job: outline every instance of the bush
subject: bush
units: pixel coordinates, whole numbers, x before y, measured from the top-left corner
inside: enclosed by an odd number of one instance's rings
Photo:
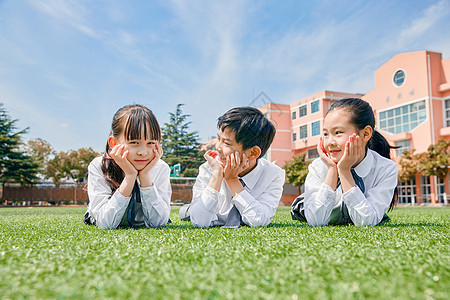
[[[188,168],[184,170],[183,175],[185,177],[196,177],[198,173],[198,169],[194,168]]]

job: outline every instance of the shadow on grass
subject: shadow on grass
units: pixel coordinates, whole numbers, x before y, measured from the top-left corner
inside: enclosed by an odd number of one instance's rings
[[[389,227],[393,228],[410,227],[446,227],[448,226],[443,224],[429,223],[408,223],[392,224],[384,223],[376,226],[377,227]],[[176,224],[170,223],[165,226],[160,227],[154,229],[159,230],[171,229],[182,230],[207,230],[221,227],[223,226],[215,226],[204,228],[194,227],[190,222],[185,224]],[[299,222],[297,223],[271,223],[265,228],[313,228],[305,222]],[[150,229],[144,226],[135,227],[131,228],[125,225],[121,225],[116,228],[122,230],[135,230]],[[354,225],[348,224],[344,224],[340,225],[329,225],[323,227],[355,227]],[[240,227],[247,228],[251,228],[244,225]]]
[[[204,228],[193,227],[193,225],[191,224],[185,224],[187,225],[181,224],[169,224],[164,227],[161,229],[165,228],[170,229],[190,229],[199,230],[203,229],[204,230],[223,227],[221,225]],[[293,227],[302,228],[311,227],[306,223],[297,223],[299,224],[291,223],[271,223],[266,227],[269,228],[280,228]],[[252,228],[250,227],[242,224],[241,228]]]
[[[443,224],[427,223],[408,223],[392,224],[387,223],[383,224],[380,224],[376,226],[379,227],[447,227],[447,226]]]
[[[305,228],[312,227],[305,222],[299,222],[297,223],[271,223],[266,227],[270,228],[272,227],[277,228],[294,227],[301,228]]]

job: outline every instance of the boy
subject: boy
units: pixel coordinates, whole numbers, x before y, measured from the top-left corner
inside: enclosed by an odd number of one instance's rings
[[[285,179],[285,171],[279,167],[263,158],[273,140],[276,131],[272,123],[266,119],[259,110],[251,107],[238,107],[230,110],[218,119],[218,129],[216,148],[218,156],[216,160],[212,155],[205,154],[206,162],[200,166],[198,175],[193,188],[193,197],[191,205],[180,208],[180,218],[187,220],[189,216],[194,227],[207,227],[221,225],[230,228],[236,228],[244,224],[252,227],[268,225],[275,213],[282,195],[283,186]]]

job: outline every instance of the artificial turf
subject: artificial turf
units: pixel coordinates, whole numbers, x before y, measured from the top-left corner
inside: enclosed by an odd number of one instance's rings
[[[423,207],[397,208],[390,213],[391,221],[384,225],[373,227],[335,226],[312,228],[303,223],[292,221],[287,207],[280,207],[269,226],[261,228],[242,227],[236,230],[219,228],[194,229],[189,222],[179,221],[177,208],[172,208],[170,225],[159,229],[128,229],[104,230],[83,224],[82,218],[85,208],[0,208],[0,299],[62,299],[109,298],[132,299],[335,299],[450,299],[449,243],[450,208],[431,208]]]

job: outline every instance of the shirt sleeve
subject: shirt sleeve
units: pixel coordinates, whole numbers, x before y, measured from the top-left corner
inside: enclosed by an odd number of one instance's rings
[[[377,170],[380,172],[377,177],[379,179],[364,195],[358,187],[354,187],[343,194],[343,201],[347,206],[350,217],[355,225],[360,226],[374,226],[379,224],[388,208],[393,197],[394,192],[397,185],[398,175],[398,168],[396,164],[391,164]]]
[[[305,188],[304,209],[306,220],[310,226],[326,226],[329,222],[335,201],[336,193],[330,186],[324,183],[324,179],[326,175],[327,170],[323,168],[321,161],[315,161],[308,166],[309,171],[305,183]]]
[[[144,188],[140,187],[142,206],[144,217],[144,223],[149,228],[161,227],[166,225],[169,219],[170,211],[170,201],[172,192],[170,182],[170,168],[165,164],[163,164],[159,171],[152,180],[153,184],[152,186]]]
[[[131,197],[123,197],[117,189],[114,194],[111,195],[112,191],[104,178],[103,172],[101,171],[100,166],[91,162],[88,168],[88,187],[89,207],[89,211],[92,217],[96,220],[96,224],[99,228],[106,229],[112,229],[117,227],[120,223],[124,215]]]
[[[231,201],[239,211],[242,217],[242,221],[250,227],[267,226],[271,221],[275,213],[281,199],[285,180],[285,172],[283,169],[279,169],[279,171],[275,178],[272,179],[264,189],[261,195],[255,198],[249,192],[245,190],[236,195]]]
[[[208,186],[210,179],[212,175],[208,171],[205,164],[202,164],[199,169],[199,173],[196,179],[196,181],[193,187],[193,197],[191,203],[190,214],[190,218],[192,223],[194,227],[199,227],[203,228],[211,226],[213,222],[217,220],[216,210],[218,202],[219,196],[219,192]]]

